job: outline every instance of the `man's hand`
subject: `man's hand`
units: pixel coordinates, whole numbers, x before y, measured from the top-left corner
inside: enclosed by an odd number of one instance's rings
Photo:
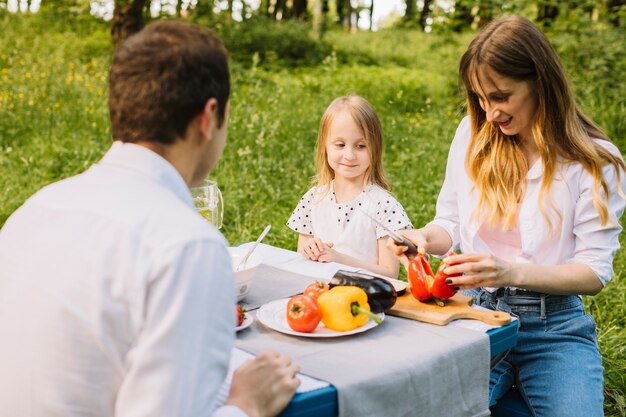
[[[292,363],[291,358],[275,352],[265,352],[260,354],[254,359],[246,362],[234,372],[231,388],[227,404],[237,406],[251,417],[273,417],[285,408],[295,393],[301,381],[295,376],[300,369],[298,365]]]

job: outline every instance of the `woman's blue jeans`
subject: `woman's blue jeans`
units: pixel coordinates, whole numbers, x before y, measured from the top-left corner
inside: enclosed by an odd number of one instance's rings
[[[490,293],[480,288],[464,292],[474,298],[474,303],[493,310],[507,311],[519,318],[518,344],[492,370],[490,378],[490,406],[494,405],[514,383],[533,414],[539,417],[586,417],[603,416],[603,369],[596,338],[596,324],[592,316],[585,314],[581,299],[577,296],[556,296],[506,288]]]

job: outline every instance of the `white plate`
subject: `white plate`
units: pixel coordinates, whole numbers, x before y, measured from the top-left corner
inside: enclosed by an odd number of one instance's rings
[[[286,310],[289,299],[287,298],[270,302],[261,306],[257,313],[257,317],[260,322],[266,326],[276,331],[287,334],[297,336],[313,338],[325,338],[345,336],[363,332],[378,326],[373,320],[369,319],[365,325],[349,331],[341,332],[326,328],[323,323],[319,324],[315,331],[311,333],[299,332],[292,330],[287,323],[286,314]],[[385,315],[382,312],[377,314],[384,321]]]
[[[247,312],[244,319],[243,323],[239,326],[236,327],[236,331],[238,332],[247,328],[251,326],[254,321],[254,317],[248,312]]]
[[[398,294],[399,296],[401,292],[406,290],[407,288],[407,282],[402,281],[397,279],[389,278],[386,277],[382,279],[384,279],[388,280],[393,286]]]

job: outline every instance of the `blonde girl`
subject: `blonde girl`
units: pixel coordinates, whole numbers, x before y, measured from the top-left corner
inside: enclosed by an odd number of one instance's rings
[[[496,409],[497,403],[514,385],[534,416],[603,416],[603,370],[596,340],[596,328],[592,317],[584,313],[580,294],[597,294],[613,276],[612,260],[619,247],[620,218],[624,210],[625,166],[619,151],[602,132],[577,106],[558,57],[543,33],[531,22],[519,16],[511,16],[489,23],[470,44],[460,62],[460,76],[466,89],[469,114],[459,126],[449,152],[446,177],[437,202],[436,218],[424,228],[405,233],[418,246],[433,254],[445,254],[448,249],[460,247],[463,254],[447,257],[449,274],[463,273],[460,277],[450,278],[449,283],[473,296],[476,304],[514,313],[520,320],[518,345],[492,370],[490,384],[490,405]]]
[[[326,110],[321,119],[316,152],[317,174],[315,178],[316,183],[302,198],[293,212],[287,224],[293,230],[299,233],[298,252],[308,259],[321,262],[335,262],[368,270],[374,273],[394,278],[398,276],[399,262],[392,252],[386,248],[386,232],[370,218],[375,218],[393,230],[398,230],[412,227],[403,207],[389,192],[390,187],[382,166],[383,139],[381,125],[374,109],[368,101],[359,96],[348,96],[335,99]]]

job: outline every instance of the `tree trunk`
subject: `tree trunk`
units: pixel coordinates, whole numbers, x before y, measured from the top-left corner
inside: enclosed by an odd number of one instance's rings
[[[423,0],[423,7],[421,11],[419,19],[419,23],[423,31],[426,27],[426,22],[428,18],[430,15],[431,10],[432,0]]]
[[[482,28],[491,21],[493,20],[496,6],[495,2],[492,0],[480,0],[479,3],[478,16],[479,20],[477,25]]]
[[[292,14],[295,18],[300,20],[305,18],[308,6],[307,1],[308,0],[293,0]],[[321,7],[320,9],[320,14],[321,12]]]
[[[349,28],[351,32],[353,32],[357,29],[357,25],[359,18],[356,11],[355,10],[353,6],[352,8],[352,1],[348,0],[348,30]]]
[[[474,17],[471,12],[472,7],[471,3],[466,0],[457,0],[455,3],[454,10],[451,27],[453,31],[457,32],[461,32],[465,29],[471,27]]]
[[[373,27],[373,23],[374,7],[374,0],[370,0],[369,14],[370,18],[369,26],[369,30],[372,31]]]
[[[277,20],[277,17],[279,8],[279,4],[280,0],[274,0],[273,4],[273,8],[271,14],[273,20]]]
[[[620,9],[626,4],[626,0],[609,0],[606,5],[607,9],[607,14],[608,20],[615,28],[620,27],[621,22],[620,19]]]
[[[344,26],[345,29],[350,29],[352,25],[352,15],[353,9],[350,0],[336,0],[337,11],[338,19],[337,23]]]
[[[110,33],[114,47],[115,47],[130,36],[139,31],[143,28],[143,11],[145,0],[115,0],[114,15],[112,20]]]
[[[143,22],[149,22],[152,16],[151,11],[151,4],[152,0],[146,0],[148,1],[144,1],[143,16]],[[213,0],[208,0],[212,3]]]
[[[286,2],[286,0],[276,0],[275,2],[273,14],[274,20],[278,20],[279,14],[280,12],[280,19],[283,20],[287,18],[288,16],[288,10]]]
[[[559,9],[557,5],[553,1],[549,1],[543,0],[538,3],[538,7],[537,22],[539,23],[543,23],[543,25],[548,26],[555,20],[559,13]]]
[[[270,16],[270,0],[262,0],[259,7],[259,11],[261,11],[261,13],[268,17]]]
[[[325,17],[327,16],[330,9],[329,8],[329,0],[322,0],[322,13],[324,16]]]
[[[404,23],[405,22],[411,22],[415,21],[416,13],[416,1],[414,0],[407,0],[405,1],[406,5],[405,14],[403,18]]]
[[[193,10],[193,13],[197,16],[212,17],[213,15],[214,0],[198,0],[197,4]]]
[[[288,4],[287,0],[283,0],[281,1],[282,5],[281,9],[282,11],[282,19],[288,19],[292,17],[291,14],[291,10]]]
[[[232,20],[233,12],[233,0],[228,0],[227,3],[227,18],[230,20]]]
[[[319,40],[322,36],[324,31],[324,22],[323,7],[322,0],[313,0],[313,20],[312,25],[314,34]]]
[[[336,0],[337,17],[338,19],[337,23],[340,25],[343,24],[344,20],[345,5],[344,4],[346,0]]]

